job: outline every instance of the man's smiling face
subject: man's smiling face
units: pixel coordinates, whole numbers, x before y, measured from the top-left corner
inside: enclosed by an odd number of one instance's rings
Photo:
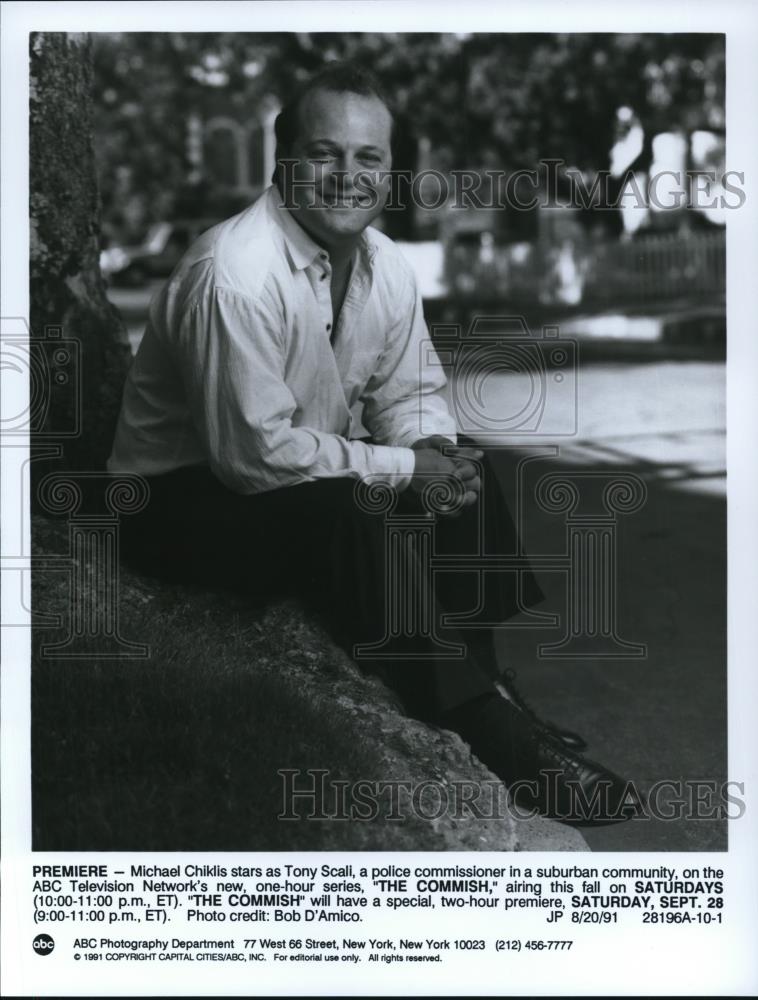
[[[296,219],[316,241],[327,248],[353,241],[381,212],[387,199],[390,184],[392,119],[386,105],[376,96],[316,89],[304,96],[299,108],[297,133],[290,150],[286,151],[284,158],[298,161],[294,166],[286,168],[285,173],[296,181],[291,190],[284,192],[287,204]]]

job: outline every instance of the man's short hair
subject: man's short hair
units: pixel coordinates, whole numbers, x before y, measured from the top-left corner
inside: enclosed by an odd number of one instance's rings
[[[390,104],[385,93],[375,76],[368,70],[356,63],[350,61],[330,62],[301,85],[280,111],[275,121],[275,131],[277,159],[285,155],[291,148],[296,138],[299,127],[299,113],[302,102],[307,94],[316,90],[325,90],[338,93],[349,93],[377,98],[386,106],[392,118],[391,143],[394,139],[394,118]]]

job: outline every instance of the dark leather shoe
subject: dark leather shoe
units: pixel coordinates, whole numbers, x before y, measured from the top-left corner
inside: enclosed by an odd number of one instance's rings
[[[441,725],[455,730],[469,743],[475,755],[506,783],[516,806],[527,814],[533,812],[574,825],[598,825],[624,821],[642,813],[643,803],[634,786],[599,764],[572,752],[565,745],[508,700],[497,694],[489,693],[445,714],[439,721]]]
[[[540,719],[525,699],[517,686],[515,670],[507,670],[501,676],[495,685],[506,698],[537,724],[541,726],[571,750],[581,752],[587,749],[587,742],[577,733],[571,730],[560,727],[551,722]]]

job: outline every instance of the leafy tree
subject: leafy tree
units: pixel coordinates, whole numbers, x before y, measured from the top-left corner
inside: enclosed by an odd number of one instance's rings
[[[33,412],[39,414],[32,426],[32,475],[35,482],[51,468],[101,469],[109,452],[130,352],[124,324],[106,296],[98,264],[99,211],[97,182],[92,144],[92,77],[91,44],[86,34],[34,33],[30,40],[30,309],[32,374],[30,389]],[[50,439],[61,445],[62,459],[51,458]],[[78,343],[78,353],[73,353],[69,340]],[[75,437],[69,434],[73,427],[80,431]]]
[[[186,183],[185,124],[187,113],[210,99],[234,109],[253,107],[268,93],[284,101],[300,81],[328,61],[350,57],[374,68],[406,125],[432,142],[435,166],[444,169],[473,167],[530,168],[543,158],[557,158],[590,173],[607,167],[617,107],[630,105],[650,134],[667,129],[724,128],[724,37],[717,34],[383,34],[327,33],[102,34],[95,37],[97,147],[106,217],[116,220],[119,210],[135,193],[144,200],[146,214],[154,218],[171,210]]]

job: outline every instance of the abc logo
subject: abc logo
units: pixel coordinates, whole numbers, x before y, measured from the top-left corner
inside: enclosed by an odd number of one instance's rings
[[[40,956],[47,956],[52,952],[55,946],[54,940],[49,934],[40,933],[33,940],[33,948],[36,954]]]

